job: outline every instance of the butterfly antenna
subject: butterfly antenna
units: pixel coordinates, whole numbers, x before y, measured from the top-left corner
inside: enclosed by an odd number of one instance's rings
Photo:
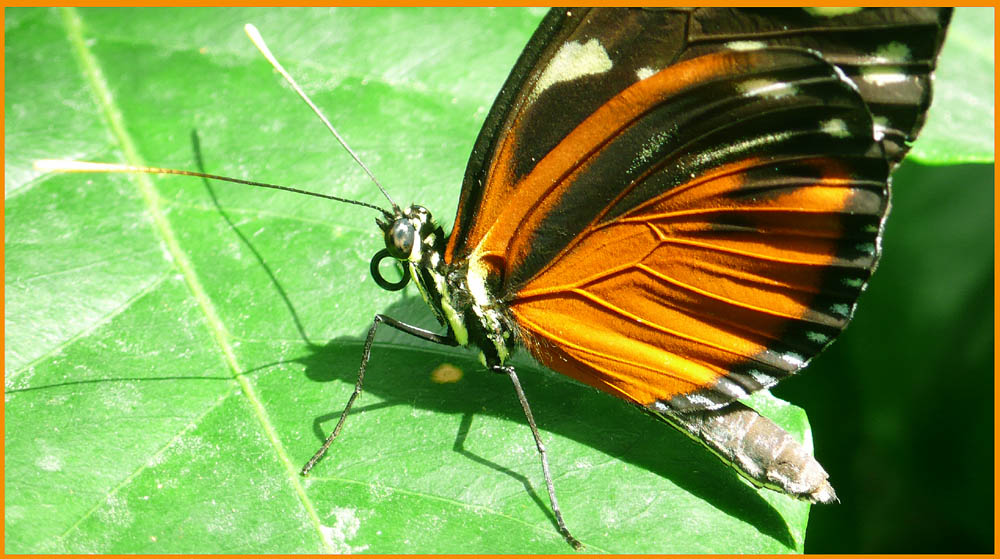
[[[263,55],[271,64],[285,79],[308,106],[313,110],[343,147],[361,167],[375,184],[390,203],[395,211],[399,213],[399,208],[376,178],[372,172],[352,149],[320,110],[273,55],[255,26],[248,23],[244,28],[250,39]]]
[[[134,173],[179,175],[196,177],[286,191],[370,208],[380,212],[390,219],[394,216],[384,209],[367,203],[325,194],[279,185],[191,171],[164,168],[128,165],[122,164],[43,159],[34,161],[35,169],[45,172],[79,172],[102,173]]]

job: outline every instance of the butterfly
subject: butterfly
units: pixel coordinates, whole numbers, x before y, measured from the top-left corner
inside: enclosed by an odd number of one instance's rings
[[[311,470],[340,432],[362,387],[376,333],[383,324],[433,343],[474,348],[486,369],[509,377],[535,439],[557,528],[572,546],[580,547],[562,516],[542,439],[510,357],[520,347],[551,369],[635,405],[701,442],[754,484],[814,503],[836,502],[836,496],[821,465],[791,435],[738,400],[798,372],[845,328],[877,263],[883,226],[889,207],[889,176],[918,134],[930,103],[932,74],[951,14],[947,8],[831,9],[633,9],[576,8],[551,10],[530,40],[500,92],[473,147],[450,232],[423,206],[376,208],[385,245],[371,261],[372,276],[381,288],[400,291],[412,280],[445,332],[433,332],[378,314],[366,336],[357,385],[332,434],[302,472]],[[404,272],[397,282],[383,277],[381,263],[399,261]]]
[[[561,517],[539,434],[508,357],[519,344],[547,367],[636,405],[698,439],[754,483],[818,504],[837,501],[825,470],[793,437],[737,400],[799,371],[845,328],[877,262],[882,229],[889,205],[889,175],[919,131],[930,101],[931,74],[950,16],[949,9],[741,10],[712,8],[691,10],[555,9],[543,20],[506,81],[477,139],[465,176],[454,226],[448,236],[423,207],[395,208],[392,220],[381,221],[388,255],[404,263],[441,324],[449,329],[443,337],[388,324],[438,343],[474,346],[488,369],[509,374],[535,436],[560,533],[577,546]]]

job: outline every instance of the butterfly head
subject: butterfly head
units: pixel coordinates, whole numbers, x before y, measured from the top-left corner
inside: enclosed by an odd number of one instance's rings
[[[419,263],[423,253],[437,249],[440,242],[438,232],[440,228],[434,221],[429,211],[423,207],[416,204],[407,208],[397,210],[391,221],[376,220],[384,235],[385,245],[389,255],[398,260]]]
[[[384,234],[385,248],[377,252],[371,263],[371,271],[376,283],[387,290],[401,290],[409,280],[411,267],[425,269],[437,269],[440,264],[446,240],[442,228],[436,223],[427,209],[417,204],[404,209],[396,208],[392,214],[387,214],[385,219],[375,219]],[[382,260],[390,256],[403,264],[404,276],[399,282],[391,282],[382,277],[379,267]]]

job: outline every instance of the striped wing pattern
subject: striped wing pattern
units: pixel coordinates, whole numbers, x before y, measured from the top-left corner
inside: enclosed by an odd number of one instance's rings
[[[910,8],[832,9],[766,8],[677,8],[655,9],[586,8],[553,9],[539,26],[501,91],[479,135],[467,168],[457,215],[446,252],[448,262],[458,262],[468,257],[494,222],[503,216],[504,206],[493,201],[507,199],[532,168],[584,120],[627,87],[675,63],[718,51],[767,47],[798,48],[815,52],[842,71],[860,92],[873,117],[873,127],[892,166],[900,161],[922,126],[931,98],[932,73],[951,15],[951,8]]]
[[[716,407],[773,383],[800,368],[844,328],[877,257],[877,240],[887,207],[887,163],[871,134],[871,119],[854,89],[827,63],[803,51],[772,49],[764,51],[714,53],[674,65],[624,91],[580,126],[518,185],[505,220],[489,230],[477,250],[484,261],[503,262],[508,301],[527,347],[547,366],[644,407],[659,403],[681,410]],[[534,250],[567,229],[567,219],[585,220],[554,257],[534,258]],[[543,174],[550,169],[570,169],[558,177]],[[633,157],[617,156],[617,149],[635,153]],[[510,213],[526,207],[519,220]],[[537,202],[524,205],[521,195]]]
[[[725,8],[699,8],[691,12],[686,49],[680,59],[698,56],[736,44],[799,47],[822,53],[823,58],[840,68],[857,87],[873,115],[875,126],[890,162],[895,165],[901,161],[923,125],[932,98],[932,74],[952,13],[951,9],[924,7],[881,9],[767,8],[747,9]]]

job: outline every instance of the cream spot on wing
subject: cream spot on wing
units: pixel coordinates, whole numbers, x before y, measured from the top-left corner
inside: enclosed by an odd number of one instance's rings
[[[781,356],[781,359],[787,363],[795,367],[799,367],[804,366],[805,362],[804,358],[800,355],[794,352],[790,352]]]
[[[820,125],[823,132],[837,138],[847,138],[850,134],[845,121],[839,118],[835,118],[824,122]]]
[[[880,141],[885,137],[885,133],[889,126],[888,118],[883,116],[874,116],[873,121],[873,130],[874,138],[876,141]]]
[[[894,41],[880,47],[876,50],[875,59],[882,62],[903,62],[910,61],[912,57],[909,47],[903,43]]]
[[[833,17],[855,13],[863,9],[859,7],[808,7],[803,9],[809,14],[818,17]]]
[[[653,69],[648,67],[642,67],[637,70],[636,73],[637,76],[640,81],[652,76],[657,72]]]
[[[854,288],[860,288],[864,283],[862,279],[858,278],[843,278],[842,283],[846,286]]]
[[[744,96],[766,96],[774,99],[778,99],[795,94],[797,90],[794,85],[788,83],[763,79],[751,79],[739,84],[738,88]]]
[[[717,405],[714,401],[702,395],[695,393],[693,393],[686,396],[689,402],[693,405],[709,409]]]
[[[551,86],[561,82],[570,81],[584,76],[598,74],[606,72],[612,68],[612,63],[606,51],[597,39],[591,39],[584,44],[574,41],[566,42],[554,56],[537,81],[528,101],[531,101]]]
[[[757,369],[750,369],[748,372],[753,379],[763,386],[768,386],[773,384],[777,381],[772,376],[768,375]]]
[[[830,340],[829,336],[823,333],[814,331],[807,331],[806,335],[809,340],[818,343],[826,343]]]
[[[766,47],[765,43],[758,41],[752,41],[743,40],[739,41],[732,41],[725,44],[726,47],[732,50],[739,51],[745,51],[758,50]]]
[[[861,70],[861,78],[865,81],[879,87],[904,82],[908,77],[901,67],[893,66],[878,66],[874,67],[863,67]]]

